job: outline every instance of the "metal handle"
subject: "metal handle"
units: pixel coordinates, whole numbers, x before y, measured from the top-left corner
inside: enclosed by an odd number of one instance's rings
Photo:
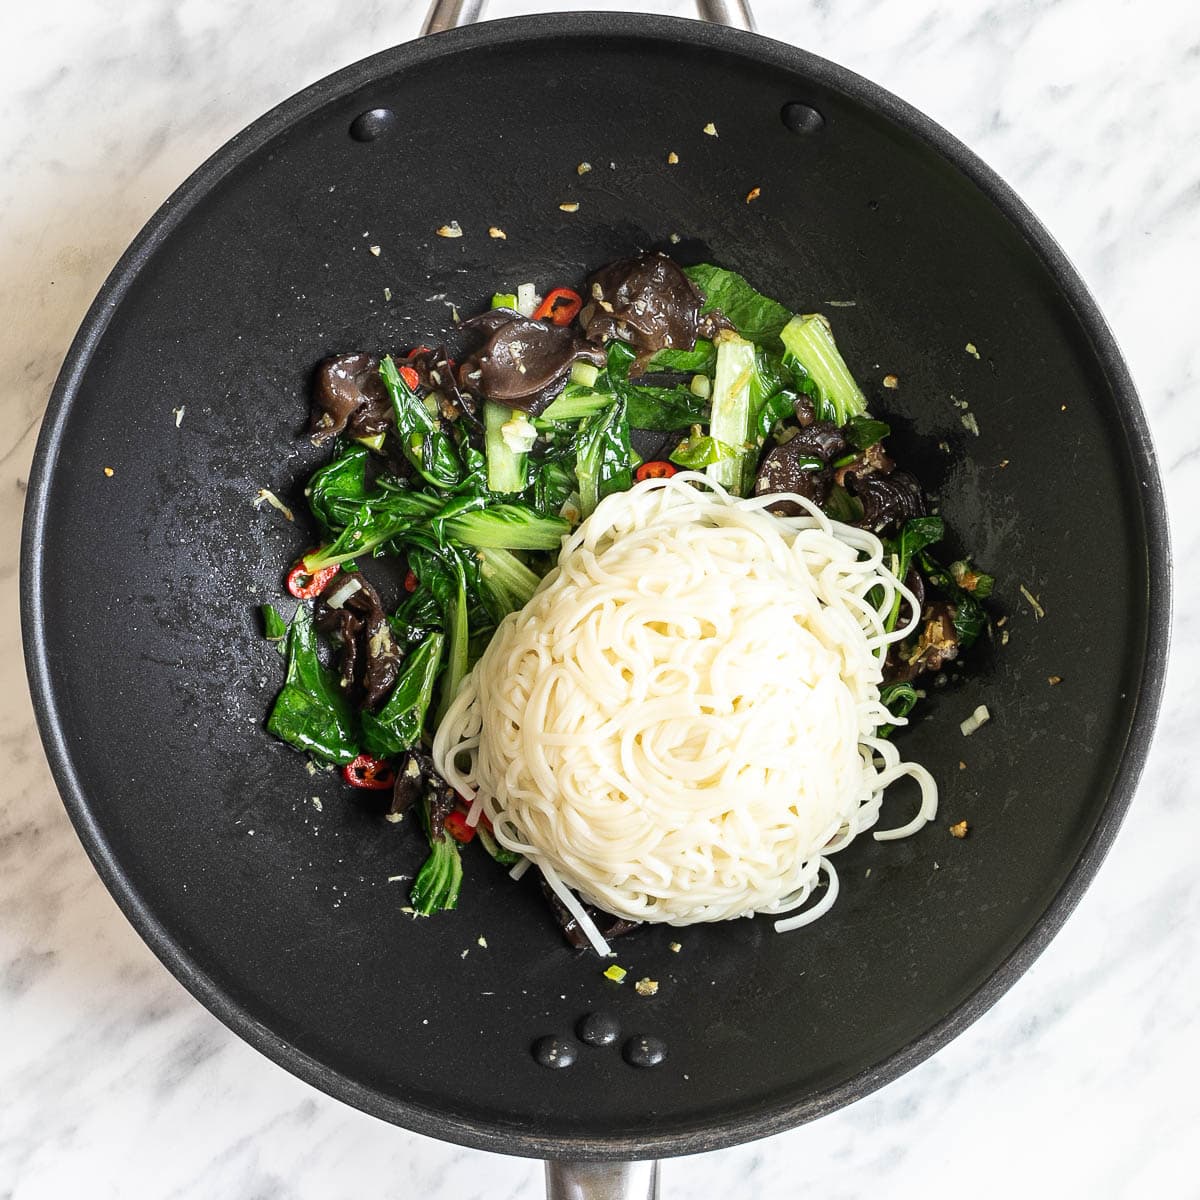
[[[422,35],[440,32],[478,22],[482,17],[485,0],[432,0],[428,14],[422,28]],[[748,0],[696,0],[699,18],[703,20],[749,31],[755,31],[755,24]]]
[[[549,1162],[545,1163],[546,1173],[547,1200],[659,1200],[659,1163],[645,1162]]]

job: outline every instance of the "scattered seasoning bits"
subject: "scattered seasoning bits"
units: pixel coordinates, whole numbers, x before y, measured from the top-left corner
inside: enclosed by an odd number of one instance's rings
[[[715,137],[719,136],[717,129],[714,123],[710,122],[703,127],[703,132],[707,135]]]
[[[944,441],[940,441],[938,444],[938,448],[944,453],[951,454],[951,448],[948,442]]]
[[[883,379],[883,387],[890,389],[897,389],[899,386],[899,380],[897,375],[893,374],[886,374]]]
[[[745,202],[749,204],[761,196],[761,187],[755,186],[746,194]]]
[[[677,942],[671,942],[667,948],[673,953],[679,953],[682,948],[681,943]]]
[[[667,156],[667,163],[671,165],[678,164],[680,160],[678,154],[672,150]]]
[[[616,983],[622,983],[628,973],[625,969],[615,964],[608,967],[603,973],[604,977]]]
[[[381,255],[381,246],[374,244],[368,247],[369,251],[373,256],[378,257]]]
[[[998,465],[998,469],[1002,469],[1006,468],[1009,464],[1010,460],[1004,458]]]
[[[580,206],[578,202],[565,202],[558,205],[559,209],[564,212],[571,213],[577,212]]]
[[[323,811],[323,805],[321,799],[317,796],[313,796],[311,799],[312,806],[319,812]]]
[[[980,354],[976,346],[972,342],[968,342],[965,346],[965,351],[977,360],[980,360]]]
[[[114,476],[114,470],[110,467],[106,466],[102,469],[105,476],[110,478]]]
[[[582,176],[592,170],[592,165],[588,162],[584,161],[579,163],[576,169],[578,175]]]
[[[1037,597],[1028,590],[1024,584],[1020,584],[1019,589],[1022,595],[1029,604],[1033,611],[1036,619],[1041,620],[1045,615],[1045,611],[1039,602]]]
[[[644,978],[635,982],[635,990],[638,995],[645,996],[652,996],[658,993],[659,985],[657,981],[648,978]]]
[[[390,287],[385,286],[383,290],[385,301],[391,302],[392,298],[392,293]]]
[[[171,409],[175,419],[176,428],[182,427],[181,426],[184,415],[186,406],[182,405],[180,407]]]
[[[963,770],[967,769],[967,765],[964,761],[960,760],[958,764],[959,770]]]
[[[960,724],[960,731],[964,737],[971,735],[990,719],[990,713],[985,705],[979,705],[969,717]]]
[[[1005,647],[1008,643],[1010,638],[1009,630],[1003,630],[1001,637],[1001,645]]]
[[[965,819],[950,826],[949,831],[954,838],[961,839],[966,838],[969,830],[968,822]]]
[[[966,412],[960,417],[961,423],[966,430],[976,436],[980,436],[980,429],[976,418],[974,414],[970,412]]]
[[[489,236],[494,239],[506,240],[507,236],[506,232],[501,228],[497,226],[491,226],[488,230]]]
[[[387,877],[387,882],[397,882],[406,880],[409,877],[405,875],[393,875]]]
[[[1048,684],[1051,686],[1056,686],[1062,682],[1062,677],[1058,675],[1052,675],[1048,677]]]
[[[463,231],[456,219],[439,227],[436,231],[437,235],[444,238],[461,238],[463,235]]]
[[[480,935],[477,939],[477,945],[484,949],[488,949],[488,942],[484,936]]]
[[[1007,621],[1007,615],[999,617],[996,621],[995,624],[997,628],[1003,628]]]
[[[1060,406],[1060,411],[1064,412],[1067,411],[1067,406],[1068,405],[1064,404]]]
[[[669,236],[669,241],[673,244],[678,244],[681,240],[680,234],[672,232]]]

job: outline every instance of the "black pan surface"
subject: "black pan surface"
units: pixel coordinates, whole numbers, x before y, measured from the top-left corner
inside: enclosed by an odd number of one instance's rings
[[[464,1144],[513,1153],[589,1157],[665,1155],[731,1144],[813,1118],[882,1085],[959,1033],[1018,977],[1065,919],[1116,833],[1146,751],[1162,680],[1169,604],[1166,529],[1150,441],[1129,378],[1098,312],[1060,251],[1009,191],[958,143],[893,97],[828,63],[762,38],[678,20],[595,15],[502,21],[397,47],[328,78],[264,117],[204,165],[153,219],[108,280],[67,359],[44,425],[28,502],[23,569],[26,652],[39,719],[56,778],[90,856],[139,932],[197,997],[250,1043],[317,1087],[394,1123]],[[588,268],[675,235],[682,254],[710,255],[800,311],[828,311],[849,361],[961,541],[999,580],[996,597],[1011,640],[982,648],[971,674],[935,693],[902,749],[934,770],[944,795],[938,821],[905,843],[860,842],[838,857],[843,896],[814,928],[777,937],[766,920],[643,933],[619,945],[626,985],[604,981],[599,960],[564,948],[531,881],[517,885],[473,853],[459,911],[418,923],[400,911],[423,852],[414,829],[390,826],[262,730],[282,670],[255,617],[314,531],[250,503],[261,486],[302,510],[299,483],[322,456],[301,439],[311,367],[330,352],[428,342],[504,285],[577,283]],[[617,1046],[581,1049],[573,1067],[552,1072],[536,1064],[529,1045],[595,1009],[668,1045],[661,1067],[631,1068]],[[395,116],[372,141],[349,136],[356,115],[382,107]],[[983,702],[994,720],[966,741],[958,723]],[[639,997],[629,985],[645,975],[660,981],[657,997]],[[913,798],[898,791],[884,817],[901,820]],[[434,236],[451,219],[465,230],[457,241]],[[964,842],[946,832],[960,818],[972,825]],[[1045,610],[1036,620],[1022,584]]]

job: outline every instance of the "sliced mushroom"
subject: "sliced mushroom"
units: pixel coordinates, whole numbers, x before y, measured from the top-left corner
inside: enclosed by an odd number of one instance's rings
[[[567,942],[575,949],[585,949],[591,944],[574,917],[543,878],[541,884],[543,894]],[[621,936],[637,928],[640,923],[621,918],[585,903],[583,907],[603,937],[608,940]]]
[[[406,362],[417,371],[421,385],[431,393],[436,393],[441,399],[441,415],[447,420],[453,421],[464,415],[474,422],[478,422],[477,406],[471,396],[461,391],[455,373],[455,368],[444,345],[432,350],[426,349],[411,356]]]
[[[846,488],[862,503],[863,511],[862,526],[878,534],[890,526],[899,526],[909,519],[925,515],[926,509],[921,486],[914,477],[903,471],[895,471],[886,475],[870,472],[850,470],[845,475]]]
[[[578,360],[603,368],[607,359],[602,350],[578,338],[570,328],[522,316],[509,309],[495,309],[463,322],[463,329],[481,331],[488,335],[486,343],[462,362],[458,369],[457,380],[461,389],[482,398],[536,415],[546,408],[565,386],[572,366]]]
[[[588,280],[588,306],[582,317],[588,339],[599,342],[615,339],[630,343],[644,359],[663,348],[693,349],[702,325],[700,310],[704,298],[679,265],[659,252],[646,252],[634,258],[618,260],[597,271]],[[704,322],[706,337],[714,334],[718,321]],[[729,326],[721,317],[719,323]]]
[[[378,374],[379,358],[361,352],[347,354],[324,360],[316,370],[313,404],[310,420],[310,432],[314,443],[320,444],[349,429],[353,436],[374,436],[390,427],[393,421],[391,406],[386,390]]]
[[[759,466],[755,482],[755,495],[763,495],[780,492],[797,494],[819,505],[827,499],[832,480],[832,474],[820,455],[814,454],[812,446],[801,444],[805,430],[784,443],[776,446],[766,454]],[[782,501],[772,507],[771,511],[782,516],[801,515],[805,510],[793,501]]]

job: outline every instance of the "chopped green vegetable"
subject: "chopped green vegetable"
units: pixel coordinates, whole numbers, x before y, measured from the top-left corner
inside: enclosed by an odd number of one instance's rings
[[[582,420],[592,416],[606,407],[612,402],[614,393],[609,390],[599,391],[592,385],[569,382],[564,389],[541,414],[537,420],[537,425],[543,428],[552,423]]]
[[[287,648],[282,644],[287,636],[287,624],[273,605],[267,603],[260,607],[264,628],[264,635],[267,640],[274,642],[282,654]]]
[[[419,492],[383,489],[362,502],[349,522],[332,544],[309,553],[303,560],[306,571],[315,572],[328,566],[341,564],[358,555],[369,553],[411,531],[421,529],[444,506],[437,497]]]
[[[685,272],[705,295],[702,312],[717,310],[729,320],[743,338],[773,351],[781,350],[780,333],[792,316],[791,311],[778,302],[757,291],[741,275],[710,264],[701,264],[687,268]]]
[[[419,813],[430,847],[430,853],[414,881],[410,894],[410,902],[417,913],[428,916],[435,912],[454,909],[457,905],[463,874],[462,864],[458,844],[444,833],[437,839],[432,836],[430,828],[429,799],[426,795],[419,803]]]
[[[753,431],[757,436],[757,440],[761,443],[770,435],[779,421],[793,415],[798,394],[790,388],[784,388],[767,398],[760,407]]]
[[[619,983],[623,982],[628,973],[627,970],[615,964],[611,964],[603,973],[604,977],[614,982]]]
[[[916,704],[919,698],[917,690],[910,682],[898,681],[884,686],[880,691],[880,702],[892,713],[893,717],[901,719],[907,717]],[[877,728],[877,736],[887,738],[894,730],[897,725],[888,723]]]
[[[517,297],[515,293],[497,293],[492,296],[491,305],[492,309],[502,308],[507,309],[516,310],[518,302]]]
[[[715,363],[715,347],[711,341],[697,338],[694,349],[690,350],[671,348],[663,349],[654,354],[647,365],[648,372],[662,371],[695,372],[710,373]]]
[[[694,349],[690,350],[674,348],[661,349],[653,355],[645,366],[648,373],[667,372],[692,373],[702,372],[710,375],[715,365],[716,348],[712,342],[704,339],[697,339]]]
[[[380,365],[380,375],[392,401],[399,441],[406,458],[425,480],[436,487],[450,488],[462,481],[463,467],[452,440],[442,429],[436,418],[408,386],[391,357],[387,355]]]
[[[672,388],[638,385],[627,385],[623,392],[626,398],[628,422],[631,428],[668,432],[700,422],[708,422],[710,413],[709,398],[699,396],[689,388],[680,386]]]
[[[381,758],[399,754],[415,746],[420,739],[437,677],[441,668],[444,634],[434,631],[407,658],[390,697],[377,713],[363,712],[361,718],[364,748],[371,754]]]
[[[366,448],[351,445],[310,477],[305,489],[306,499],[313,514],[332,537],[352,521],[367,497],[366,468],[370,455]]]
[[[582,515],[588,517],[601,499],[613,492],[627,490],[632,484],[631,450],[624,398],[618,396],[609,407],[584,422],[579,433],[576,468]]]
[[[485,444],[487,468],[487,488],[495,494],[509,494],[522,491],[526,486],[526,453],[515,451],[504,435],[504,427],[512,420],[514,410],[491,402],[485,402],[484,408]]]
[[[927,547],[941,541],[945,532],[944,521],[940,516],[912,518],[905,523],[893,546],[896,564],[893,570],[897,579],[903,583],[916,556]],[[902,598],[897,594],[884,627],[890,632],[896,629]]]
[[[526,505],[515,503],[488,504],[476,510],[451,517],[445,523],[446,534],[454,540],[476,548],[496,548],[513,550],[558,551],[563,536],[569,532],[570,526],[563,518],[546,514]]]
[[[690,437],[679,443],[670,456],[670,460],[686,469],[699,470],[736,457],[737,452],[726,444],[710,436],[701,435],[698,425]]]
[[[486,828],[481,821],[477,828],[478,839],[488,854],[497,862],[506,866],[512,866],[520,860],[520,855],[502,846]]]
[[[783,328],[780,336],[785,347],[803,366],[817,386],[821,397],[833,410],[832,418],[837,425],[844,425],[850,418],[866,412],[866,401],[838,349],[827,321],[819,314],[793,317]]]
[[[539,576],[513,554],[505,549],[485,547],[476,551],[479,564],[479,580],[484,602],[497,623],[510,612],[520,609],[531,599],[540,581]]]
[[[342,765],[351,762],[358,755],[353,714],[333,672],[322,665],[317,656],[315,631],[307,608],[302,604],[297,607],[289,629],[286,648],[287,662],[285,682],[275,701],[267,722],[268,731],[300,750],[326,761]]]
[[[886,423],[872,418],[866,415],[858,415],[851,418],[844,426],[843,432],[848,442],[859,450],[864,451],[890,435],[891,429]]]
[[[570,375],[570,381],[581,386],[590,388],[596,384],[600,371],[594,364],[582,361],[577,361],[572,364]]]
[[[750,342],[732,337],[722,339],[718,345],[709,435],[734,451],[731,456],[720,459],[706,468],[709,477],[736,495],[745,495],[752,487],[756,453],[749,445],[750,423],[751,383],[756,370],[755,347]]]

